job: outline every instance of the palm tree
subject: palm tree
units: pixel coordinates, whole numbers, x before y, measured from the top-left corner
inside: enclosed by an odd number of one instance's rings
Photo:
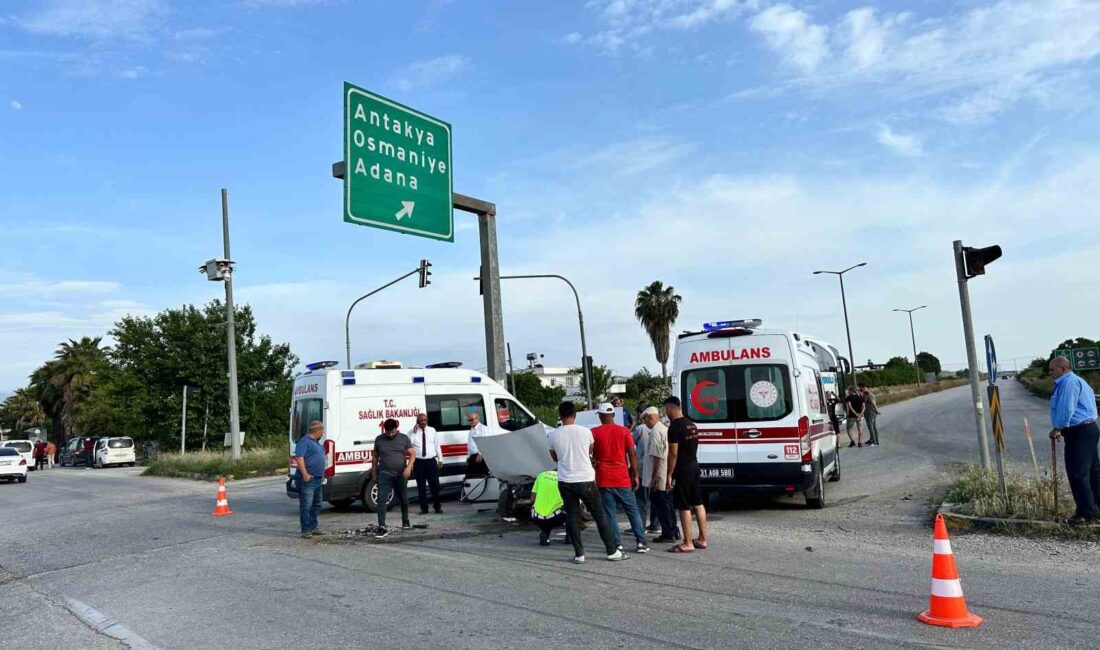
[[[662,380],[668,380],[667,365],[670,350],[670,332],[679,314],[679,305],[682,300],[681,296],[676,294],[672,286],[665,286],[659,281],[655,281],[636,294],[635,315],[641,325],[648,335],[654,348],[656,359],[661,364]]]
[[[12,423],[15,431],[21,431],[34,426],[42,425],[46,419],[46,414],[32,390],[26,387],[18,389],[0,405],[0,418]]]
[[[60,344],[53,360],[47,363],[43,368],[48,368],[48,381],[60,395],[56,407],[64,428],[64,435],[67,440],[75,431],[75,412],[80,402],[90,393],[96,379],[97,372],[101,371],[105,362],[106,349],[100,348],[101,337],[82,337],[79,341],[72,339]]]

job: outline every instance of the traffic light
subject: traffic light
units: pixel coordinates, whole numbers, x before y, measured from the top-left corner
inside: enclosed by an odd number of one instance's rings
[[[985,273],[985,266],[989,263],[994,261],[1002,256],[1002,250],[1000,246],[995,245],[983,248],[963,247],[962,249],[964,272],[966,278],[971,278]]]
[[[424,288],[432,283],[429,278],[431,275],[430,267],[433,265],[427,260],[422,258],[419,268],[419,288]]]

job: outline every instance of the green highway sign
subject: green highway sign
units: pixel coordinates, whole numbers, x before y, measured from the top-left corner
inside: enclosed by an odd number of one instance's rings
[[[1071,362],[1071,366],[1074,371],[1093,370],[1100,369],[1100,348],[1076,348],[1070,350],[1064,349],[1055,351],[1055,355],[1065,357]]]
[[[454,240],[451,150],[451,126],[447,123],[345,82],[344,87],[344,221],[445,241]]]

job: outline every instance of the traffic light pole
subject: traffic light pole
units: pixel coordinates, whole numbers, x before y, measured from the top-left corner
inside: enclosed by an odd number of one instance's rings
[[[967,280],[963,258],[962,241],[956,240],[953,244],[962,316],[968,363],[968,368],[976,428],[977,432],[980,460],[982,468],[988,470],[992,468],[988,445],[987,432],[982,399],[980,394],[979,379],[979,367],[976,350]]]
[[[350,326],[350,317],[355,306],[365,299],[415,274],[420,274],[424,266],[425,259],[421,265],[409,272],[374,290],[356,299],[350,306],[347,313],[345,321],[345,336],[347,368],[352,370],[351,359]]]

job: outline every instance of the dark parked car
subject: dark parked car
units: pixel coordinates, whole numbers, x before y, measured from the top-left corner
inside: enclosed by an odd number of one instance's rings
[[[92,440],[94,445],[96,438],[77,437],[70,439],[61,451],[59,462],[62,467],[67,466],[77,466],[85,464],[84,445],[85,440]]]

